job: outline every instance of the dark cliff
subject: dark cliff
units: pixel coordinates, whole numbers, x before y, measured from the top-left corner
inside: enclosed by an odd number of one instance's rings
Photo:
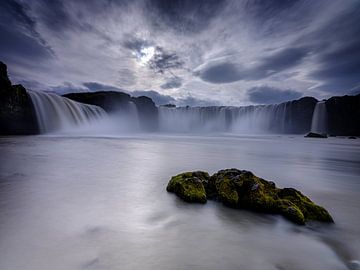
[[[348,135],[360,136],[360,94],[354,96],[350,96],[332,97],[328,99],[325,103],[326,104],[328,123],[327,122],[328,129],[328,133],[332,135]]]
[[[34,109],[30,98],[25,88],[21,85],[12,85],[8,77],[6,65],[0,61],[0,135],[17,135],[38,134],[38,127]]]

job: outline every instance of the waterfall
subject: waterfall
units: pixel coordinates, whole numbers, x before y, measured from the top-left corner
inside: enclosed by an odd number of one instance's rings
[[[287,102],[276,105],[267,105],[251,106],[235,107],[231,106],[209,107],[159,107],[159,114],[160,130],[167,132],[224,132],[247,133],[266,133],[270,132],[277,133],[282,133],[287,132],[287,127],[291,102]]]
[[[316,105],[314,110],[313,115],[311,127],[311,131],[317,133],[322,134],[326,134],[327,132],[327,112],[326,105],[325,101],[318,101]]]
[[[135,103],[131,101],[127,102],[129,103],[124,104],[124,106],[119,110],[111,115],[113,123],[113,127],[117,127],[115,132],[122,133],[137,132],[141,131],[140,119],[139,118],[138,109]]]
[[[28,91],[35,109],[37,119],[39,127],[41,133],[47,133],[72,129],[82,126],[90,125],[92,123],[101,119],[106,116],[106,112],[100,107],[92,105],[83,104],[55,94],[35,91]]]

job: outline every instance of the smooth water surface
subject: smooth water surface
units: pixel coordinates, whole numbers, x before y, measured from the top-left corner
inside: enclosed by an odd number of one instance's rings
[[[228,269],[358,269],[360,257],[360,141],[340,138],[318,139],[304,138],[297,136],[244,136],[240,137],[224,136],[140,136],[134,137],[64,137],[48,136],[0,137],[0,269],[56,270],[61,269]],[[256,175],[275,182],[281,187],[294,187],[302,191],[317,203],[327,208],[336,221],[335,225],[313,224],[303,227],[291,224],[279,216],[257,214],[242,210],[229,209],[216,202],[209,202],[205,205],[187,204],[164,190],[171,176],[187,170],[205,170],[213,173],[220,169],[232,167],[254,171]]]

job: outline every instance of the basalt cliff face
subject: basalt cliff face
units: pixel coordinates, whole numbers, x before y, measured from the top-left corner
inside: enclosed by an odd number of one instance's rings
[[[360,136],[360,94],[354,96],[348,96],[332,97],[325,101],[327,113],[327,133],[331,135],[356,136]]]
[[[25,88],[21,85],[12,85],[8,77],[7,71],[7,67],[4,63],[0,62],[0,135],[18,135],[37,134],[39,131],[36,119],[34,108],[30,98]]]

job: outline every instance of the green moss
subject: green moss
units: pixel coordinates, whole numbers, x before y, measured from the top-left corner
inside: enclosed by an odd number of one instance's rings
[[[228,169],[219,171],[210,177],[206,172],[188,172],[172,177],[167,187],[168,192],[173,192],[186,201],[193,202],[200,202],[204,203],[208,199],[218,200],[227,206],[235,208],[242,208],[265,213],[279,214],[291,221],[297,224],[303,225],[308,221],[334,222],[329,213],[322,207],[315,204],[298,190],[291,188],[278,189],[273,182],[265,180],[256,176],[248,171],[242,171],[235,169]]]
[[[229,179],[225,178],[223,181],[219,181],[216,186],[217,186],[217,190],[219,198],[225,205],[232,207],[236,207],[238,204],[239,197],[235,187],[234,186]]]
[[[172,192],[182,199],[188,202],[193,202],[206,203],[207,199],[204,184],[208,181],[209,175],[205,172],[197,171],[199,172],[188,172],[177,175],[171,178],[168,184],[167,189],[168,192]]]
[[[277,204],[278,213],[282,215],[287,219],[295,223],[300,225],[304,225],[305,223],[305,218],[301,210],[294,204],[290,201],[286,200],[279,200],[278,199]]]
[[[333,222],[333,220],[328,211],[312,202],[309,198],[302,194],[301,192],[291,188],[285,188],[279,191],[279,197],[290,201],[299,208],[302,213],[303,213],[305,220],[305,221],[309,221],[313,220],[314,221],[329,222]]]

